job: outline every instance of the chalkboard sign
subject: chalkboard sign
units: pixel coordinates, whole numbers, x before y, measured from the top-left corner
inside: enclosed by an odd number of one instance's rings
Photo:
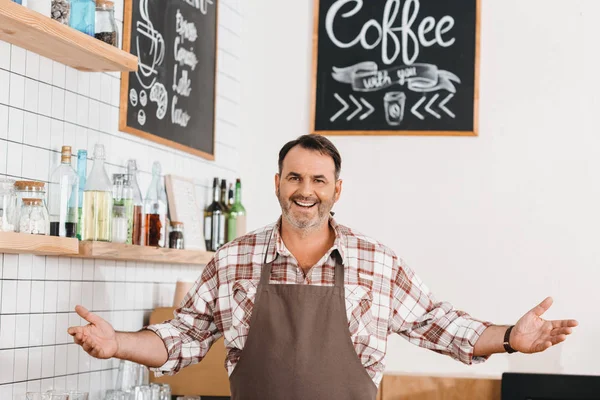
[[[311,132],[328,135],[454,135],[477,136],[479,45],[479,0],[315,0]]]
[[[138,57],[138,72],[123,73],[121,87],[120,130],[213,160],[215,151],[214,129],[215,121],[215,85],[217,34],[217,0],[125,0],[123,48]]]

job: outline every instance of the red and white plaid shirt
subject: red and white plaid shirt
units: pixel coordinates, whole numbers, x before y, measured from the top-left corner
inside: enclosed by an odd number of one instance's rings
[[[377,386],[381,381],[385,365],[387,338],[391,333],[398,333],[414,344],[452,357],[466,364],[481,362],[487,357],[473,357],[473,347],[480,335],[490,323],[476,320],[462,311],[454,310],[450,303],[436,301],[426,286],[389,248],[329,219],[336,235],[334,245],[309,272],[306,276],[283,242],[279,232],[280,221],[237,239],[220,248],[185,298],[182,307],[175,311],[175,320],[146,327],[161,337],[168,351],[168,360],[162,367],[152,369],[157,375],[174,374],[182,368],[202,360],[215,340],[223,336],[227,352],[226,365],[229,375],[233,371],[242,352],[250,329],[249,323],[258,286],[263,262],[273,260],[270,283],[333,286],[335,258],[332,252],[337,251],[343,260],[344,270],[346,307],[349,331],[358,357]]]

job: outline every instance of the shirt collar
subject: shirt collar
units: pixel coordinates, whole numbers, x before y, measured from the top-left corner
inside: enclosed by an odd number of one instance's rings
[[[281,236],[280,230],[282,217],[280,216],[276,223],[274,224],[271,237],[268,243],[266,259],[267,263],[274,261],[278,255],[285,256],[292,256],[292,255],[285,245]],[[332,251],[337,250],[340,255],[343,264],[345,264],[346,244],[346,237],[333,217],[334,216],[329,216],[329,225],[334,229],[335,235],[334,243],[330,250]]]

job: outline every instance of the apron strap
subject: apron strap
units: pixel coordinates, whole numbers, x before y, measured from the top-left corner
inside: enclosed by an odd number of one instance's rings
[[[344,288],[344,265],[343,265],[341,257],[338,251],[334,250],[332,255],[333,255],[335,260],[334,281],[335,281],[334,286],[340,288]]]

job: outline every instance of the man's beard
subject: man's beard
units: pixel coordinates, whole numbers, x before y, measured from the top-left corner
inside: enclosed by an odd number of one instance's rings
[[[330,212],[335,202],[335,192],[330,199],[325,199],[321,200],[316,197],[306,197],[299,195],[293,195],[288,199],[281,198],[279,188],[276,194],[282,210],[283,217],[293,226],[299,229],[312,230],[320,226],[324,221],[328,221]],[[292,210],[291,210],[294,205],[294,202],[311,203],[315,203],[313,207],[317,207],[317,215],[313,217],[303,216],[298,218]]]

